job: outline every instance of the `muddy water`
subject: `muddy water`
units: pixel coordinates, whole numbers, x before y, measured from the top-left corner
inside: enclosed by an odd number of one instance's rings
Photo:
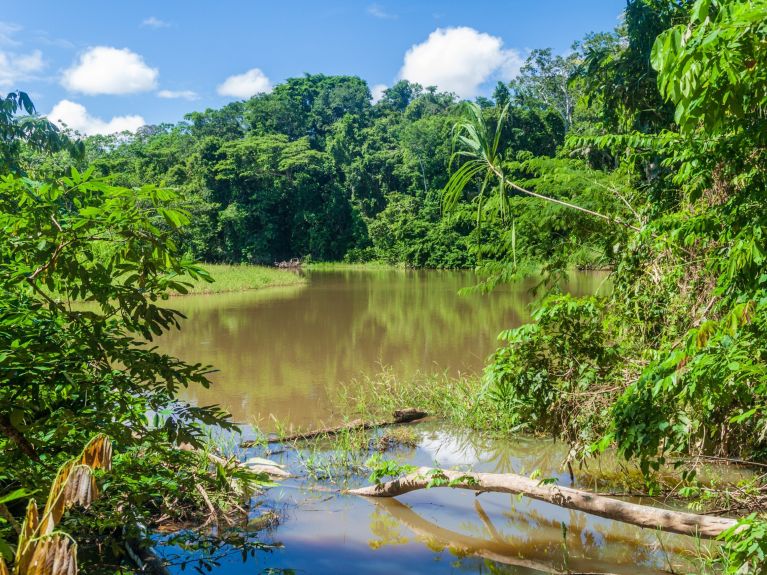
[[[473,282],[470,273],[380,271],[312,273],[306,286],[223,295],[179,299],[173,303],[190,317],[181,331],[160,342],[165,349],[186,358],[219,366],[214,388],[189,398],[202,404],[218,403],[230,410],[238,421],[269,423],[269,414],[289,425],[307,427],[336,418],[329,400],[341,384],[379,372],[384,365],[403,377],[426,371],[470,372],[480,370],[500,330],[517,325],[529,318],[530,285],[512,286],[488,296],[459,297],[456,290]],[[216,575],[243,573],[372,574],[466,573],[602,573],[646,575],[664,573],[673,562],[677,573],[695,571],[683,558],[695,543],[688,538],[664,535],[523,498],[442,488],[410,493],[395,500],[368,500],[344,494],[342,489],[367,483],[363,464],[369,453],[340,454],[318,447],[303,451],[288,451],[266,455],[284,464],[297,476],[267,491],[259,500],[258,510],[274,509],[282,519],[275,529],[257,534],[260,540],[275,547],[245,558],[237,551],[220,557],[213,571]],[[536,470],[563,485],[571,485],[570,477],[559,468],[567,450],[555,442],[518,437],[503,442],[434,422],[412,426],[415,446],[396,448],[385,456],[405,463],[531,474]],[[568,289],[577,293],[593,293],[603,283],[604,275],[575,276]],[[587,477],[576,474],[576,486],[593,487]],[[256,449],[240,454],[244,457],[265,454]],[[180,550],[160,548],[171,554]]]
[[[330,399],[340,386],[367,375],[375,375],[385,366],[403,378],[421,372],[475,372],[481,369],[501,330],[518,325],[529,318],[532,282],[498,289],[490,295],[458,296],[458,290],[475,282],[473,274],[466,272],[387,270],[381,271],[311,272],[306,285],[238,293],[178,298],[171,304],[189,317],[181,331],[168,334],[161,342],[163,349],[190,361],[214,365],[220,371],[213,376],[214,385],[210,390],[196,390],[188,398],[199,404],[221,403],[241,423],[259,422],[262,427],[274,426],[273,417],[286,425],[309,426],[332,418]],[[606,274],[579,274],[572,276],[568,289],[576,294],[593,293],[603,282]]]

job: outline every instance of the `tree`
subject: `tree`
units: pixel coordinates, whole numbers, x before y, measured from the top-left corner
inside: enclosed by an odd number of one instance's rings
[[[10,92],[5,98],[0,98],[0,175],[9,172],[17,173],[21,171],[18,161],[22,145],[26,145],[36,152],[54,152],[66,149],[76,156],[82,153],[82,146],[73,142],[56,127],[46,119],[36,115],[35,107],[28,95],[23,91]]]
[[[110,526],[124,525],[131,536],[138,536],[136,521],[148,523],[159,514],[185,512],[167,507],[166,494],[196,505],[193,484],[201,481],[213,489],[213,479],[200,472],[196,454],[177,449],[182,442],[201,447],[208,426],[235,429],[227,415],[215,406],[192,406],[177,399],[180,390],[191,385],[209,386],[207,366],[186,363],[146,345],[163,332],[178,327],[182,315],[162,305],[171,291],[184,292],[190,281],[208,279],[206,272],[180,254],[174,239],[189,217],[175,206],[177,195],[149,185],[134,189],[118,187],[73,169],[71,176],[43,183],[11,175],[0,178],[0,378],[0,491],[33,490],[49,485],[58,466],[77,454],[96,433],[107,433],[121,454],[114,463],[116,477],[94,517],[98,527],[91,537],[110,538]],[[0,523],[0,539],[12,540],[14,536],[4,518]],[[176,492],[156,495],[155,482]],[[73,519],[70,528],[90,530]],[[4,512],[23,514],[23,508],[11,507]]]
[[[656,85],[657,76],[650,64],[650,54],[655,38],[662,32],[686,16],[691,0],[628,0],[623,24],[615,33],[589,35],[582,44],[584,62],[581,74],[592,101],[597,98],[602,102],[603,120],[610,133],[638,131],[648,133],[670,127],[673,120],[673,111],[661,98]]]
[[[565,127],[568,132],[573,123],[576,103],[580,95],[576,85],[572,81],[578,69],[580,57],[578,53],[574,51],[567,57],[559,56],[553,56],[551,49],[536,49],[531,52],[521,69],[519,76],[511,82],[511,90],[515,97],[529,107],[540,107],[553,110],[561,117]],[[499,95],[504,99],[502,91]]]

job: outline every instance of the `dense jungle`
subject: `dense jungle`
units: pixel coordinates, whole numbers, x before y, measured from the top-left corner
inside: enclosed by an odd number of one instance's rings
[[[0,574],[240,572],[589,573],[767,573],[767,0],[628,0],[616,28],[588,33],[563,54],[542,46],[528,51],[515,77],[472,99],[402,78],[375,97],[362,77],[314,73],[293,77],[249,98],[186,114],[183,120],[108,134],[83,134],[37,112],[35,95],[15,86],[0,102]],[[361,524],[365,530],[356,548],[323,537],[337,531],[354,541]]]

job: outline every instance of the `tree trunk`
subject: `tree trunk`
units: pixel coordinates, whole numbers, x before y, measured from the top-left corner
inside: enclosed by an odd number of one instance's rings
[[[482,492],[494,492],[520,494],[565,508],[572,509],[650,529],[657,529],[668,532],[705,538],[714,538],[737,523],[732,519],[674,511],[635,504],[597,495],[581,490],[555,485],[546,485],[522,475],[466,472],[421,467],[415,472],[394,481],[352,490],[352,494],[373,497],[394,497],[413,491],[426,488],[437,479],[450,483],[450,487]]]
[[[22,452],[34,461],[39,461],[39,456],[35,448],[19,430],[15,427],[13,425],[10,419],[5,415],[0,415],[0,433],[2,433],[16,444]]]

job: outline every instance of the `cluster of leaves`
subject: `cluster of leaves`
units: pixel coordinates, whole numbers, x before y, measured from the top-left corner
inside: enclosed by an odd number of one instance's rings
[[[605,430],[602,412],[609,404],[610,394],[593,390],[615,366],[619,358],[613,345],[609,327],[604,324],[603,303],[598,297],[576,298],[569,295],[558,295],[545,298],[532,317],[534,322],[501,333],[498,339],[505,343],[495,353],[485,373],[488,398],[494,403],[502,406],[509,419],[509,425],[519,430],[553,433],[566,439],[573,445],[584,443]]]
[[[0,98],[0,173],[11,171],[19,172],[21,170],[20,153],[23,148],[42,153],[65,150],[73,157],[81,157],[84,149],[81,143],[73,141],[65,135],[54,125],[45,118],[37,116],[35,107],[27,93],[20,91],[8,93],[4,98]]]
[[[416,467],[408,464],[401,464],[396,461],[383,458],[380,453],[375,453],[365,462],[365,466],[371,470],[368,481],[375,484],[380,484],[382,480],[387,477],[392,477],[394,478],[409,474],[416,470]]]
[[[179,326],[182,315],[162,305],[171,290],[184,292],[190,280],[209,277],[200,267],[182,256],[174,239],[188,220],[188,214],[177,207],[177,194],[150,186],[127,189],[73,169],[70,175],[42,183],[10,174],[0,177],[0,378],[0,494],[20,493],[49,488],[57,469],[97,433],[106,433],[115,443],[114,471],[103,482],[105,496],[87,511],[66,517],[61,528],[79,536],[88,532],[88,540],[104,553],[116,552],[121,561],[119,540],[139,523],[150,524],[162,514],[178,522],[199,518],[202,505],[194,485],[204,485],[213,493],[223,492],[219,475],[208,474],[208,463],[199,453],[178,449],[182,442],[200,449],[205,443],[210,425],[231,431],[235,427],[218,407],[192,406],[177,399],[181,388],[208,384],[209,367],[186,363],[151,346],[153,338]],[[4,501],[0,537],[12,543],[18,537],[13,528],[24,511],[25,497]],[[106,561],[99,552],[89,565],[92,570]]]

